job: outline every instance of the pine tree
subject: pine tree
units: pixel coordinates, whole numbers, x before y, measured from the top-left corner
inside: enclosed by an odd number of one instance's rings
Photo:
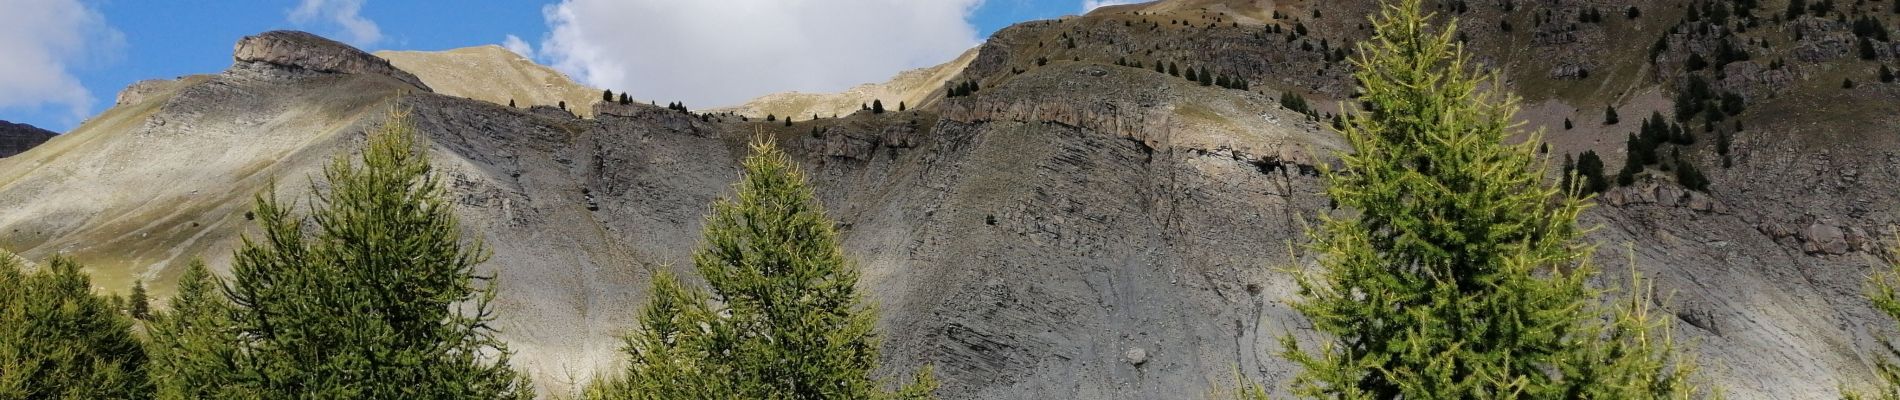
[[[231,305],[221,290],[222,282],[210,273],[202,261],[194,260],[179,281],[177,295],[172,298],[170,311],[157,313],[149,325],[151,361],[150,376],[160,399],[205,399],[228,398],[234,388],[231,374],[226,372],[239,368],[235,364],[238,339],[232,330]]]
[[[602,98],[602,102],[614,102],[616,98],[615,97],[613,92],[609,89],[603,91]]]
[[[873,114],[881,114],[885,112],[884,106],[882,105],[881,100],[874,100],[871,106],[871,110]]]
[[[1290,334],[1282,339],[1287,357],[1305,369],[1293,382],[1295,394],[1310,397],[1369,399],[1464,398],[1631,398],[1688,397],[1687,368],[1675,363],[1668,344],[1658,345],[1641,334],[1658,331],[1653,321],[1618,312],[1614,327],[1636,328],[1632,335],[1602,326],[1595,293],[1585,283],[1595,272],[1575,219],[1585,206],[1546,180],[1547,161],[1534,152],[1541,135],[1513,141],[1514,100],[1477,88],[1495,78],[1470,72],[1451,26],[1428,26],[1419,0],[1398,0],[1376,20],[1373,39],[1361,46],[1357,76],[1368,112],[1354,112],[1342,135],[1353,150],[1339,155],[1343,169],[1324,168],[1328,195],[1342,207],[1358,212],[1339,216],[1322,214],[1310,248],[1318,254],[1318,271],[1295,276],[1301,298],[1292,305],[1332,340],[1316,350],[1304,350]]]
[[[1619,123],[1620,119],[1614,106],[1612,105],[1606,107],[1604,125],[1615,125]]]
[[[1609,182],[1604,174],[1604,163],[1598,154],[1592,150],[1587,150],[1579,156],[1577,166],[1578,176],[1583,180],[1582,184],[1584,193],[1601,193],[1609,188]]]
[[[589,399],[877,399],[931,399],[935,384],[927,370],[917,375],[916,381],[895,392],[884,392],[872,378],[879,345],[873,329],[875,313],[855,290],[859,272],[845,260],[833,223],[825,214],[795,163],[768,141],[753,144],[753,155],[744,162],[745,174],[736,185],[736,198],[716,201],[706,224],[704,246],[694,254],[694,265],[712,288],[711,296],[687,288],[664,273],[655,275],[653,297],[640,316],[642,326],[626,339],[625,350],[633,359],[624,375],[590,388]]]
[[[90,280],[77,262],[62,256],[53,258],[35,272],[25,273],[15,255],[0,252],[0,399],[145,399],[151,397],[151,386],[146,376],[147,355],[131,332],[132,321],[106,297],[93,294]]]
[[[292,217],[295,205],[279,202],[274,189],[255,199],[261,238],[246,237],[235,257],[233,279],[228,291],[234,306],[233,327],[241,342],[233,378],[245,393],[267,398],[526,398],[534,394],[529,384],[508,366],[510,353],[491,328],[493,285],[473,271],[488,255],[480,242],[464,240],[441,181],[420,149],[421,140],[405,112],[397,111],[372,135],[360,157],[338,157],[323,171],[324,186],[314,185],[310,217]]]
[[[128,314],[135,319],[144,320],[150,319],[150,306],[147,292],[142,280],[135,280],[134,285],[128,299]]]
[[[1896,81],[1896,75],[1888,66],[1882,65],[1879,70],[1878,77],[1879,81],[1883,83],[1892,83]]]

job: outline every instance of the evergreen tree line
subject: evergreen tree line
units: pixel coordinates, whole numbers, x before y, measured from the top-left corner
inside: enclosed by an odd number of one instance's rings
[[[947,91],[946,97],[962,97],[974,94],[981,89],[979,84],[974,80],[970,80],[952,85]]]

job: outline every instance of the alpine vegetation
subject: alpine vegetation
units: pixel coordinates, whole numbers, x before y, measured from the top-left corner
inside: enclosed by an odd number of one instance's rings
[[[937,383],[928,370],[919,372],[911,383],[890,392],[872,378],[880,345],[873,330],[876,314],[856,290],[859,273],[845,258],[832,221],[819,205],[799,168],[768,139],[754,142],[734,198],[716,201],[708,217],[701,247],[693,256],[694,266],[712,288],[711,294],[689,287],[663,272],[655,274],[651,299],[640,315],[640,327],[626,337],[624,351],[631,361],[622,376],[598,382],[586,392],[589,399],[930,399]]]
[[[1359,46],[1356,77],[1362,86],[1364,111],[1350,112],[1340,132],[1355,151],[1341,154],[1343,168],[1325,168],[1326,194],[1351,213],[1321,215],[1322,225],[1310,233],[1319,268],[1296,276],[1301,298],[1293,305],[1330,339],[1316,347],[1301,346],[1291,335],[1283,337],[1284,356],[1305,369],[1293,381],[1292,392],[1305,397],[1369,399],[1494,398],[1682,398],[1697,393],[1689,381],[1693,366],[1675,354],[1664,325],[1648,317],[1646,291],[1622,310],[1597,306],[1601,293],[1585,285],[1596,271],[1589,261],[1593,248],[1583,243],[1577,217],[1585,205],[1545,177],[1548,161],[1536,151],[1540,133],[1513,145],[1515,100],[1480,88],[1494,77],[1472,72],[1452,23],[1434,24],[1417,0],[1396,0],[1373,21],[1374,37]]]
[[[339,156],[322,173],[329,185],[316,187],[309,218],[293,217],[294,204],[282,203],[271,190],[255,200],[260,236],[246,237],[237,253],[227,291],[232,304],[231,323],[238,344],[228,379],[246,395],[268,398],[526,398],[534,395],[530,385],[509,366],[509,352],[490,326],[493,291],[473,269],[488,257],[480,242],[464,241],[441,182],[419,146],[422,142],[405,112],[392,112],[357,160]]]

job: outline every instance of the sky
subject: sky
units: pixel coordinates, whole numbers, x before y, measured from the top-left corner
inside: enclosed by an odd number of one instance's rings
[[[0,0],[0,111],[0,120],[25,123],[64,133],[112,105],[119,90],[137,81],[219,72],[230,66],[233,44],[243,36],[276,29],[304,30],[370,50],[439,50],[482,45],[501,45],[568,74],[584,84],[627,92],[642,99],[685,102],[697,108],[730,105],[761,95],[786,91],[833,92],[863,83],[882,81],[900,71],[940,64],[975,46],[994,31],[1017,22],[1058,17],[1131,0],[568,0],[506,1],[281,0],[188,2],[137,0]]]

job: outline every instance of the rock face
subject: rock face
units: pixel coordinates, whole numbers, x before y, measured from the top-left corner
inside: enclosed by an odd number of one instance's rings
[[[30,125],[0,121],[0,158],[9,157],[24,152],[45,142],[56,136],[54,132],[49,131]]]
[[[242,38],[235,44],[234,59],[238,62],[264,63],[285,67],[330,73],[385,75],[425,90],[430,90],[419,78],[392,65],[386,60],[369,54],[348,45],[305,32],[280,30],[267,32]]]

